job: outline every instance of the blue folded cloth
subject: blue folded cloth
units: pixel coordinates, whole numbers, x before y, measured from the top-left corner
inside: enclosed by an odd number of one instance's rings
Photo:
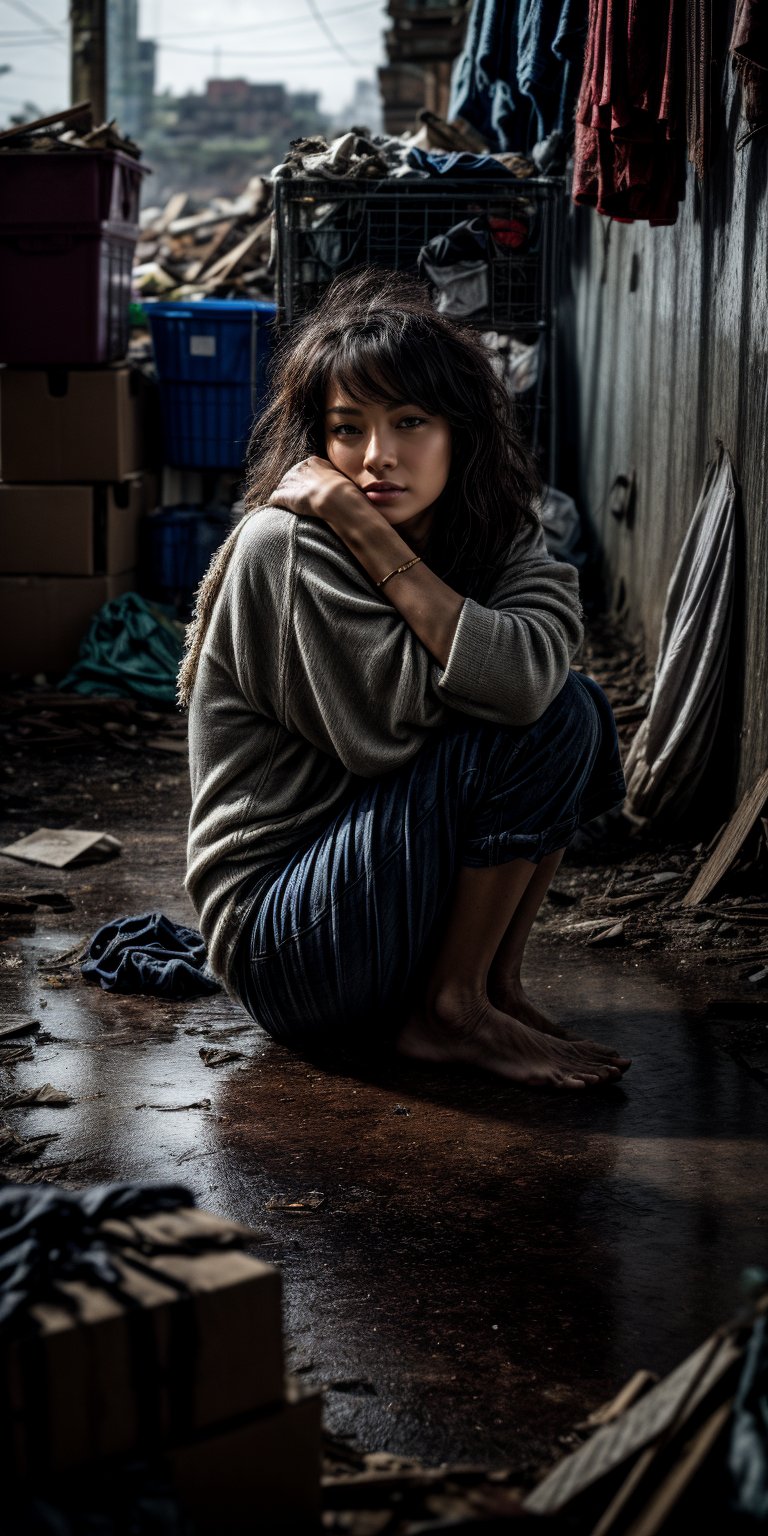
[[[82,974],[88,982],[99,985],[105,990],[132,993],[148,993],[176,999],[184,999],[221,990],[208,968],[205,947],[199,932],[175,923],[162,913],[150,912],[144,914],[113,919],[98,930],[91,941],[87,957],[81,965]]]

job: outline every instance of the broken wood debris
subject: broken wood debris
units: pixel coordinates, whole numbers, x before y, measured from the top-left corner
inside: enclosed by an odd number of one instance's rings
[[[683,900],[683,906],[694,906],[705,900],[728,872],[745,841],[760,816],[768,798],[768,769],[766,769],[744,797],[733,816],[727,824],[714,850]]]
[[[145,209],[141,217],[141,232],[137,248],[133,282],[141,296],[186,299],[209,296],[271,299],[275,285],[270,266],[270,251],[272,235],[271,184],[267,177],[253,176],[237,198],[214,197],[207,207],[197,207],[187,194],[173,194],[164,207]]]
[[[566,1513],[596,1536],[657,1536],[693,1480],[718,1453],[718,1448],[733,1415],[734,1398],[748,1355],[761,1340],[768,1307],[768,1292],[763,1292],[749,1309],[718,1330],[665,1378],[655,1383],[648,1372],[638,1372],[608,1407],[593,1415],[585,1427],[597,1425],[596,1432],[574,1452],[557,1464],[525,1499],[525,1510],[541,1516]]]
[[[0,151],[23,151],[32,153],[53,152],[59,153],[98,149],[117,149],[135,159],[141,158],[141,150],[130,138],[121,134],[114,119],[94,126],[91,101],[85,100],[66,109],[0,131]]]

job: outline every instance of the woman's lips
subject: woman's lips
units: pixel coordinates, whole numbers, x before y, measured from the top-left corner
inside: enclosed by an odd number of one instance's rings
[[[404,487],[382,485],[380,486],[373,486],[364,488],[364,494],[372,501],[376,503],[390,502],[395,501],[407,493]]]

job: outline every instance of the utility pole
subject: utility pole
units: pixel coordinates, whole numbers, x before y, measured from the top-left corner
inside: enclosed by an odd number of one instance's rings
[[[107,119],[107,0],[71,0],[70,20],[71,26],[71,103],[90,100],[95,124],[99,124]]]

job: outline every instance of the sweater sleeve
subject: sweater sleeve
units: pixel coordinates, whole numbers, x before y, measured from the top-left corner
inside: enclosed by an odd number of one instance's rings
[[[284,717],[287,728],[339,759],[350,772],[361,777],[377,777],[408,762],[446,715],[446,705],[432,684],[433,658],[394,607],[378,592],[338,537],[317,519],[294,519],[293,553],[289,588],[290,620],[286,628]]]
[[[577,571],[570,565],[555,561],[548,553],[541,527],[526,525],[513,541],[507,562],[485,607],[469,598],[465,599],[445,669],[433,663],[433,685],[447,706],[459,712],[496,723],[519,726],[533,723],[542,715],[566,681],[570,662],[583,638]]]

